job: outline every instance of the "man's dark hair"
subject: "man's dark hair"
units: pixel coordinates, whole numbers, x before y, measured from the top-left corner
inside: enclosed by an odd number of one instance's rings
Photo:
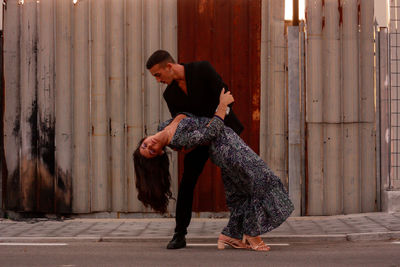
[[[149,57],[146,63],[146,67],[147,69],[151,69],[154,65],[162,63],[175,63],[175,62],[171,55],[167,51],[163,50],[157,50]]]

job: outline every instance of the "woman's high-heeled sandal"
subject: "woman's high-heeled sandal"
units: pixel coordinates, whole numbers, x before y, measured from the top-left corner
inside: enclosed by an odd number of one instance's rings
[[[243,243],[248,244],[251,249],[257,251],[269,251],[270,249],[270,247],[264,243],[260,236],[253,237],[245,235],[243,237]]]
[[[225,248],[225,245],[227,245],[233,248],[240,249],[248,249],[249,247],[239,239],[233,238],[230,237],[222,234],[220,234],[217,244],[218,248],[219,249],[221,250]]]

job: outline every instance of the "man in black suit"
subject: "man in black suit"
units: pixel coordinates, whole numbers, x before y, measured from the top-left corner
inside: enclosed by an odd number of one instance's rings
[[[222,88],[229,89],[209,62],[205,61],[193,62],[185,64],[177,64],[169,53],[163,50],[157,50],[147,60],[146,67],[156,79],[160,83],[168,85],[163,94],[164,99],[167,103],[170,112],[173,118],[180,112],[188,112],[198,116],[207,117],[211,118],[214,114],[219,102],[219,98]],[[168,249],[178,249],[186,246],[185,236],[191,219],[194,188],[208,158],[208,146],[199,146],[185,155],[184,160],[184,171],[179,188],[176,209],[176,224],[175,233],[172,239],[167,246]],[[228,109],[225,119],[225,124],[230,127],[238,134],[242,132],[243,126],[233,112],[234,111]]]

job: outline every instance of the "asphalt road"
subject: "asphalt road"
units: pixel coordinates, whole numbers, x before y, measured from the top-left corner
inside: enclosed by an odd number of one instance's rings
[[[50,244],[36,243],[27,244],[9,243],[0,243],[0,266],[62,266],[66,267],[81,266],[204,266],[208,267],[215,266],[342,266],[400,266],[400,241],[363,242],[307,243],[271,243],[272,249],[269,253],[238,250],[233,249],[217,250],[215,244],[189,244],[187,248],[178,250],[165,250],[165,242],[158,241],[153,243],[147,242],[129,242],[125,243],[109,242],[81,242],[65,243],[59,242]]]

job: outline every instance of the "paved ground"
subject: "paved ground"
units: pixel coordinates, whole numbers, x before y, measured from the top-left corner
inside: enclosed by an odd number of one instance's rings
[[[169,266],[173,267],[190,266],[224,267],[243,266],[289,266],[298,267],[325,266],[396,267],[400,267],[400,242],[396,241],[340,242],[311,242],[269,243],[272,251],[266,252],[258,252],[247,250],[226,249],[222,251],[217,249],[215,242],[209,244],[190,242],[186,248],[178,250],[166,250],[165,241],[143,242],[134,242],[80,242],[18,243],[0,243],[0,266],[11,267],[40,266],[40,267],[55,266],[71,267],[80,266],[113,266],[160,266],[164,267]]]
[[[41,219],[26,219],[17,221],[5,219],[0,219],[0,242],[26,240],[59,240],[104,241],[169,240],[173,233],[175,222],[173,218],[115,219],[82,219],[77,218],[63,220]],[[278,241],[293,242],[322,241],[336,241],[385,240],[400,239],[400,213],[385,213],[380,212],[360,214],[333,216],[291,217],[278,228],[263,236],[270,242]],[[188,241],[215,241],[223,227],[227,224],[227,219],[204,218],[193,219],[188,230]]]

